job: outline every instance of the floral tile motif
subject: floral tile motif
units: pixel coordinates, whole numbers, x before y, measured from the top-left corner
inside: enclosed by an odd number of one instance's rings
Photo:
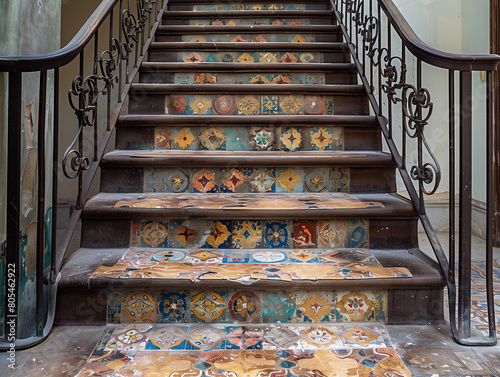
[[[209,192],[216,187],[216,179],[214,170],[204,169],[200,169],[192,175],[191,182],[195,192],[200,192],[204,193]]]
[[[248,184],[243,169],[238,169],[234,168],[223,172],[222,184],[221,187],[223,187],[225,192],[248,192]]]
[[[262,318],[264,323],[280,323],[291,322],[294,316],[296,305],[294,295],[286,293],[277,293],[269,292],[263,294],[262,305]]]
[[[258,317],[261,312],[262,306],[261,300],[256,293],[248,291],[239,291],[234,293],[229,300],[228,307],[231,318],[240,322],[249,322]]]
[[[256,84],[270,84],[270,82],[271,80],[269,75],[268,75],[256,74],[258,75],[249,76],[251,77],[247,80],[244,80],[247,82],[243,82],[241,83]]]
[[[354,291],[350,292],[337,292],[336,317],[336,322],[348,322],[371,321],[384,321],[386,317],[386,295],[384,291]]]
[[[141,224],[140,236],[141,238],[140,246],[147,247],[168,247],[168,223],[161,222],[157,221],[147,221],[142,223]]]
[[[274,135],[272,129],[263,127],[261,128],[253,128],[250,133],[249,138],[253,150],[271,150],[274,144]]]
[[[148,341],[146,345],[146,350],[165,350],[169,349],[174,350],[182,350],[186,349],[187,340],[187,336],[186,332],[190,329],[184,326],[177,327],[169,326],[167,327],[161,327],[157,330],[152,332],[149,336]]]
[[[171,233],[170,242],[170,246],[173,247],[180,248],[195,247],[198,239],[198,231],[195,227],[191,227],[188,221],[183,222],[178,220],[171,220],[170,223],[170,235]]]
[[[201,350],[205,351],[212,350],[216,350],[223,349],[225,345],[225,340],[226,336],[223,328],[215,326],[209,325],[204,325],[195,328],[191,330],[188,336],[188,341],[186,345],[186,349]]]
[[[198,63],[203,61],[203,57],[199,54],[194,52],[192,53],[191,53],[184,58],[183,61],[187,63]]]
[[[334,150],[334,133],[333,128],[318,127],[310,130],[311,144],[311,150]]]
[[[366,348],[383,348],[388,347],[385,341],[383,336],[375,326],[350,326],[346,327],[342,327],[339,329],[345,348],[357,348],[361,347]]]
[[[328,192],[330,188],[329,186],[330,180],[330,169],[320,168],[314,168],[308,170],[305,174],[304,187],[307,192],[319,193],[320,192]]]
[[[284,251],[264,250],[262,251],[258,251],[252,254],[251,263],[266,264],[279,263],[283,263],[288,261],[287,255]]]
[[[212,111],[211,100],[208,99],[203,97],[196,97],[192,101],[190,97],[189,114],[201,115],[210,114],[212,113]]]
[[[159,320],[160,323],[177,322],[186,322],[189,317],[190,313],[190,309],[189,295],[183,292],[167,292],[160,295],[158,304]]]
[[[144,187],[145,192],[169,192],[180,193],[189,191],[189,172],[182,170],[167,170],[145,169],[144,174],[145,178]]]
[[[245,249],[259,248],[262,244],[262,221],[258,220],[242,220],[240,221],[233,221],[232,228],[232,248],[236,249],[240,248]]]
[[[282,168],[278,168],[276,176],[276,192],[298,193],[303,192],[303,169]]]
[[[335,192],[346,192],[346,193],[350,192],[350,168],[332,168],[332,191]]]
[[[173,97],[172,100],[172,105],[174,109],[174,113],[176,114],[180,114],[185,115],[189,113],[189,104],[188,106],[189,101],[188,97]]]
[[[122,305],[122,322],[156,322],[156,313],[157,309],[156,298],[151,293],[140,291],[134,292],[125,296]]]
[[[193,83],[196,84],[213,84],[217,83],[217,74],[209,73],[195,73],[194,75],[194,79]]]
[[[172,129],[173,139],[173,149],[183,149],[181,150],[190,149],[195,149],[197,144],[193,143],[196,139],[195,137],[188,128],[182,128],[176,132]]]
[[[279,96],[280,113],[290,115],[296,115],[303,114],[303,106],[302,104],[303,100],[303,96],[296,96],[290,95],[288,96]]]
[[[304,37],[298,34],[291,38],[290,42],[295,43],[305,43],[308,41]]]
[[[248,349],[262,349],[264,339],[262,329],[257,327],[245,326],[229,326],[225,328],[226,336],[226,349],[239,349],[243,350]]]
[[[217,321],[219,319],[225,319],[226,304],[225,300],[227,295],[225,291],[218,292],[210,291],[206,291],[195,294],[191,298],[191,322],[204,322],[208,323]]]
[[[251,175],[248,180],[250,185],[249,190],[251,192],[261,192],[259,193],[268,192],[275,192],[276,169],[272,169],[258,168],[259,169],[254,169]]]
[[[312,221],[303,220],[301,221],[293,221],[293,247],[301,249],[306,248],[317,248],[317,221]]]
[[[256,115],[260,114],[261,104],[259,96],[249,95],[242,98],[237,97],[238,106],[237,104],[238,110],[238,114],[243,115]]]
[[[231,246],[232,226],[231,221],[216,221],[215,225],[211,228],[205,243],[204,247],[213,248],[230,248]]]
[[[302,149],[302,136],[300,132],[297,128],[290,128],[281,134],[280,139],[281,145],[281,149],[287,151],[298,151]]]
[[[198,140],[199,140],[201,149],[212,150],[226,150],[226,137],[224,134],[224,130],[212,127],[200,133]]]
[[[290,235],[290,228],[287,222],[276,222],[267,222],[265,225],[265,247],[272,248],[288,248],[291,242]]]
[[[110,350],[132,351],[143,350],[145,349],[148,337],[148,333],[154,326],[147,324],[137,324],[135,325],[125,325],[117,327],[108,342],[105,349]]]
[[[262,97],[262,113],[266,115],[279,114],[279,111],[278,96],[272,95],[267,95]]]
[[[317,326],[308,326],[300,331],[300,336],[299,347],[306,349],[336,348],[342,348],[343,344],[341,339],[338,334],[335,327]]]
[[[172,144],[172,140],[170,136],[169,130],[165,129],[156,129],[155,136],[155,147],[161,149],[171,149]]]
[[[218,95],[214,100],[212,104],[213,111],[217,114],[220,115],[230,115],[234,113],[236,106],[236,101],[234,97],[233,96],[225,95]]]
[[[309,63],[315,60],[315,55],[312,53],[303,53],[299,55],[300,62],[305,63]]]
[[[316,115],[321,115],[325,113],[325,98],[322,96],[305,96],[303,102],[304,112],[305,114]]]
[[[307,322],[311,323],[330,322],[335,321],[335,314],[334,310],[335,304],[335,298],[333,292],[318,292],[311,295],[309,294],[302,294],[297,296],[296,319],[297,322]]]

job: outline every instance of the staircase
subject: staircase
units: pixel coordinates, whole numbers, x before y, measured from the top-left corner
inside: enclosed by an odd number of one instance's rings
[[[149,49],[149,60],[141,66],[140,81],[131,87],[128,115],[121,115],[116,134],[116,149],[106,154],[101,165],[101,192],[87,202],[83,211],[81,248],[67,259],[59,287],[57,324],[108,324],[101,343],[111,341],[120,352],[141,350],[136,345],[147,340],[148,349],[200,350],[259,349],[307,349],[307,344],[292,340],[300,331],[321,331],[330,334],[328,345],[349,348],[362,347],[355,352],[372,361],[369,367],[390,368],[377,360],[372,347],[390,347],[381,324],[429,323],[442,321],[444,280],[437,264],[418,250],[417,229],[418,217],[410,201],[396,194],[395,165],[390,154],[383,153],[381,134],[374,117],[370,115],[369,104],[328,1],[282,1],[273,5],[242,1],[235,5],[215,5],[207,1],[172,1]],[[364,340],[348,345],[347,337],[331,335],[364,330]],[[136,340],[124,341],[133,331]],[[143,337],[154,331],[158,337]]]

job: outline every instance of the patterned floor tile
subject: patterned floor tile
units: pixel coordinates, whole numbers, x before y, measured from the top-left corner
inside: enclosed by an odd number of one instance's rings
[[[264,250],[260,251],[252,252],[250,262],[253,263],[264,264],[277,263],[283,263],[288,261],[287,255],[284,251],[276,250]]]
[[[147,247],[168,247],[168,224],[160,221],[147,221],[142,223],[141,224],[140,237],[141,239],[140,246]]]
[[[300,338],[298,346],[302,349],[310,349],[333,348],[342,348],[343,343],[340,337],[337,332],[337,328],[329,326],[330,327],[322,326],[309,326],[301,328],[300,333]]]
[[[298,151],[302,149],[302,136],[298,128],[289,128],[281,134],[280,139],[280,149],[287,151]]]
[[[304,191],[303,186],[304,177],[304,173],[303,169],[281,168],[276,168],[276,192],[281,193],[299,193]]]
[[[264,231],[265,247],[270,248],[289,248],[292,240],[290,236],[292,232],[291,226],[290,222],[285,221],[283,222],[273,221],[275,222],[266,222],[264,226]]]
[[[340,327],[339,331],[343,344],[345,348],[384,348],[388,347],[384,338],[384,335],[380,333],[377,327],[373,326],[348,326],[344,327]]]
[[[169,349],[174,350],[182,350],[186,349],[187,342],[187,338],[189,333],[189,326],[170,326],[166,327],[162,326],[152,331],[148,334],[148,340],[145,349],[148,350],[165,350]]]
[[[242,220],[240,221],[233,221],[232,228],[232,248],[242,248],[246,249],[259,248],[262,244],[262,220]]]
[[[135,325],[121,325],[116,328],[105,347],[106,350],[137,351],[145,349],[149,333],[153,330],[153,325],[145,324],[137,324]]]
[[[293,349],[298,347],[300,336],[298,331],[288,327],[279,325],[275,325],[273,324],[263,328],[263,334],[264,338],[263,349],[271,350],[276,349]]]
[[[224,326],[210,325],[201,325],[197,326],[194,326],[191,328],[187,338],[186,349],[199,350],[207,351],[210,350],[217,350],[224,349],[226,337],[224,330]]]
[[[262,327],[250,326],[228,326],[225,328],[226,336],[226,349],[238,349],[242,350],[251,349],[262,349],[264,340]]]

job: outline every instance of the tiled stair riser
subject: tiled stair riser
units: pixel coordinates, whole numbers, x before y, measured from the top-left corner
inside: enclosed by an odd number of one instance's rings
[[[217,4],[211,5],[193,5],[193,11],[198,12],[224,11],[241,10],[241,11],[246,10],[258,11],[263,10],[279,10],[288,11],[307,10],[307,4],[278,4],[273,3],[269,4],[263,3],[255,3],[251,4],[233,4],[235,5],[227,4],[221,5]]]
[[[260,43],[273,42],[308,43],[315,42],[316,38],[314,34],[291,34],[287,33],[273,34],[264,33],[260,34],[253,33],[225,34],[213,33],[215,34],[209,34],[191,35],[187,34],[183,35],[179,38],[182,42],[236,42],[240,43],[251,42],[262,42]]]
[[[264,192],[291,192],[295,193],[306,192],[350,192],[349,178],[350,172],[349,168],[279,167],[260,167],[258,168],[204,168],[162,169],[146,169],[144,173],[144,192],[171,192],[175,193],[188,192],[204,192],[208,193],[219,192],[237,192],[241,193]]]
[[[107,323],[114,323],[281,323],[364,322],[368,321],[383,322],[387,319],[386,290],[345,291],[267,290],[254,290],[249,287],[240,289],[186,290],[150,290],[116,291],[108,292]]]
[[[260,25],[275,25],[279,26],[286,25],[291,25],[295,26],[300,25],[311,25],[311,19],[301,19],[279,18],[244,18],[246,19],[229,18],[219,17],[221,18],[203,19],[204,18],[196,19],[190,19],[187,24],[195,26],[197,25],[202,26],[213,25],[217,26]]]
[[[292,84],[302,84],[306,85],[325,84],[325,74],[311,73],[298,74],[276,73],[234,74],[224,73],[225,74],[205,72],[207,73],[176,73],[174,77],[173,83],[178,84],[263,84],[277,84],[281,85]]]
[[[258,151],[277,150],[287,151],[316,150],[344,150],[344,144],[343,127],[277,127],[264,126],[260,127],[187,127],[155,128],[155,149],[190,150],[212,150],[245,151],[254,150]]]
[[[251,51],[245,52],[230,51],[224,52],[187,51],[177,53],[177,62],[194,63],[204,63],[202,62],[214,63],[218,62],[223,63],[278,63],[322,63],[324,60],[324,54],[319,52],[311,52],[271,51],[261,51],[255,52]]]
[[[192,115],[209,115],[213,114],[222,116],[233,115],[334,115],[334,98],[331,96],[314,96],[291,95],[222,95],[177,95],[173,94],[165,97],[165,114]]]
[[[131,238],[131,246],[136,247],[181,248],[237,249],[248,248],[278,248],[282,249],[295,248],[309,249],[348,248],[366,248],[370,247],[368,220],[298,220],[294,221],[272,220],[267,221],[263,220],[195,220],[167,220],[163,221],[151,220],[136,221],[132,223]]]

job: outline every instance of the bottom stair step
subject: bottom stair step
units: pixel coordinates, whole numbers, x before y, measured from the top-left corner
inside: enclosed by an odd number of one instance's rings
[[[77,377],[94,375],[105,376],[243,376],[321,376],[325,377],[350,375],[411,376],[409,371],[392,347],[387,331],[383,326],[370,324],[342,325],[323,324],[319,325],[276,324],[258,325],[202,325],[190,326],[168,325],[130,325],[107,326],[94,351]]]
[[[175,322],[184,323],[335,322],[379,321],[388,323],[440,321],[442,317],[442,297],[444,280],[436,263],[416,249],[404,250],[339,249],[329,250],[275,249],[210,250],[206,249],[192,250],[170,249],[133,248],[129,249],[81,249],[71,256],[64,267],[60,287],[59,304],[58,323],[73,323],[82,320],[87,323],[112,323],[141,322],[162,323]]]

